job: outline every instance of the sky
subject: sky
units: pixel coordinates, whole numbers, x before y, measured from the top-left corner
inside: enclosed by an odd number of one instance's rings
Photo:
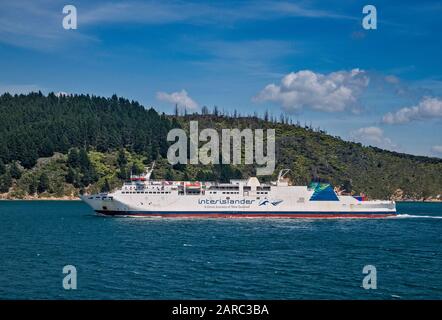
[[[172,113],[176,104],[193,112],[206,106],[243,114],[262,114],[266,111],[279,118],[281,112],[302,124],[308,124],[344,139],[395,151],[442,158],[442,3],[438,1],[263,1],[164,1],[116,0],[112,1],[0,0],[0,92],[21,93],[36,91],[75,94],[86,93],[104,96],[119,95],[166,113]],[[377,17],[376,29],[364,29],[362,21],[365,16],[363,6],[375,5]],[[77,29],[65,29],[62,24],[68,13],[62,13],[65,5],[74,5],[77,12]]]

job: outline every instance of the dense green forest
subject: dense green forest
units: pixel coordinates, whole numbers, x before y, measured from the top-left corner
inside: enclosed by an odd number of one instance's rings
[[[38,158],[52,156],[54,152],[67,153],[71,147],[79,148],[83,147],[92,148],[104,152],[124,146],[134,152],[154,156],[167,154],[167,144],[165,139],[159,139],[167,134],[173,124],[165,115],[160,115],[153,109],[147,110],[136,102],[114,96],[109,99],[87,95],[65,96],[57,96],[52,93],[45,97],[41,92],[27,95],[12,96],[6,93],[0,97],[0,159],[5,163],[19,160],[22,166],[29,169],[35,165]]]
[[[0,98],[0,198],[75,197],[81,192],[107,191],[117,187],[132,173],[139,173],[155,159],[154,179],[212,180],[247,177],[255,173],[254,165],[181,165],[169,166],[166,157],[169,144],[165,139],[170,129],[180,127],[188,131],[190,120],[198,120],[200,129],[213,128],[220,130],[224,128],[274,128],[276,132],[276,151],[277,169],[271,177],[262,177],[263,181],[274,179],[280,168],[291,168],[290,177],[293,184],[306,184],[313,179],[327,181],[348,191],[363,192],[372,198],[427,199],[437,199],[442,193],[442,159],[401,154],[342,140],[305,125],[295,124],[283,116],[277,120],[265,113],[261,119],[256,115],[239,115],[236,111],[230,115],[222,113],[215,107],[211,112],[204,106],[201,114],[179,114],[171,115],[159,114],[153,109],[147,109],[136,102],[115,96],[108,98],[85,95],[57,96],[52,93],[46,96],[39,92],[26,95],[3,94]]]

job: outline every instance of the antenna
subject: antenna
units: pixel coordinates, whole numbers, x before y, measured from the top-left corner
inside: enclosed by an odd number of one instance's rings
[[[290,170],[291,169],[284,169],[280,170],[277,181],[278,181],[278,182],[282,180]]]
[[[147,167],[145,168],[146,170],[145,179],[148,180],[149,180],[153,171],[155,165],[155,161],[154,160],[151,167]]]

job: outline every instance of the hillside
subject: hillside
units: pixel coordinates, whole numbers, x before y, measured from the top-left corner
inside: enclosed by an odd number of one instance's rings
[[[226,128],[274,128],[276,132],[276,149],[277,169],[290,168],[290,178],[294,184],[307,184],[311,179],[328,181],[349,191],[366,193],[370,198],[425,199],[437,199],[442,193],[442,159],[401,154],[346,141],[306,127],[260,119],[256,117],[222,116],[219,112],[178,116],[159,114],[153,109],[146,109],[136,102],[117,97],[105,98],[86,95],[61,96],[34,93],[27,95],[12,96],[7,94],[0,96],[0,198],[19,198],[76,197],[80,191],[92,191],[108,190],[120,185],[131,171],[137,173],[146,165],[156,160],[155,178],[191,180],[195,179],[222,180],[249,176],[254,173],[254,167],[250,165],[229,166],[225,165],[206,166],[182,165],[170,166],[166,159],[168,144],[166,140],[167,132],[172,128],[181,127],[187,131],[189,120],[198,120],[200,130],[207,127],[219,129]],[[272,177],[263,177],[264,181],[276,177],[277,170]]]

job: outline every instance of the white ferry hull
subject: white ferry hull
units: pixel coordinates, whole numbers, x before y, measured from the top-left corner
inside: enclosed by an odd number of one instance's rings
[[[198,196],[188,196],[172,201],[166,197],[134,195],[129,198],[119,199],[117,194],[102,196],[86,196],[82,199],[87,203],[99,214],[109,216],[136,216],[185,217],[216,218],[264,217],[277,218],[381,218],[396,215],[395,203],[391,201],[363,201],[351,203],[344,201],[329,201],[298,203],[294,199],[273,203],[267,199],[246,199],[242,198],[214,199]]]
[[[395,201],[365,201],[365,197],[343,196],[337,195],[333,188],[328,184],[320,183],[313,183],[309,186],[289,186],[283,177],[287,170],[281,170],[277,181],[270,184],[261,184],[257,178],[253,177],[246,180],[232,180],[227,184],[208,182],[156,181],[149,180],[152,169],[144,176],[132,178],[131,182],[125,183],[121,189],[109,194],[86,195],[82,196],[82,200],[92,207],[98,214],[110,216],[134,216],[187,217],[215,218],[224,217],[232,218],[245,217],[298,218],[378,218],[396,215]]]

